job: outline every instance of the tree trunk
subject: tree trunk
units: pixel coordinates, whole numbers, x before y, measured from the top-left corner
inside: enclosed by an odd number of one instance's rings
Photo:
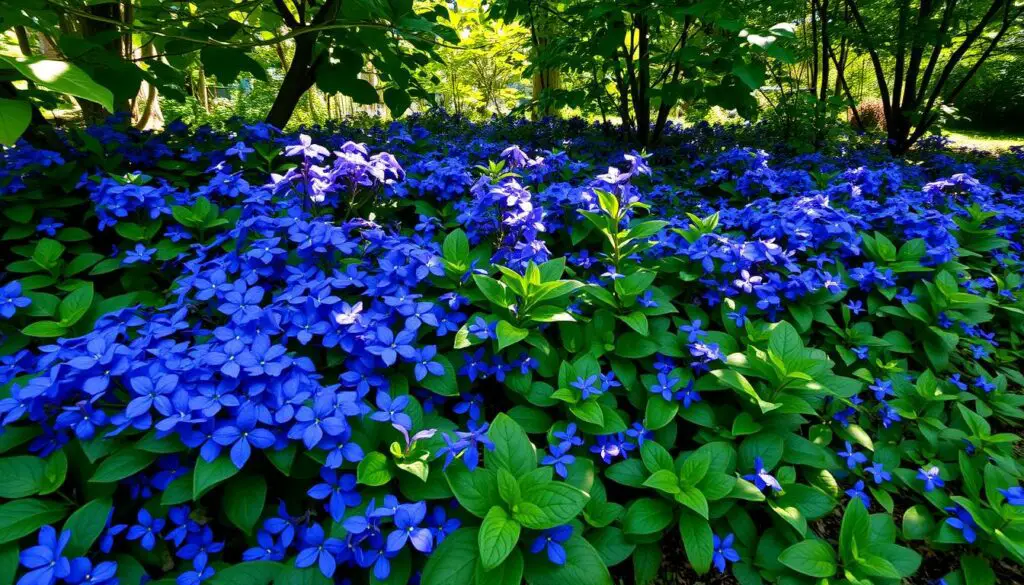
[[[283,128],[289,121],[298,102],[314,83],[314,52],[317,33],[308,33],[295,37],[295,51],[276,98],[264,121],[278,128]]]
[[[205,72],[200,62],[197,68],[197,77],[196,92],[198,100],[205,113],[209,114],[210,110],[209,97]]]
[[[83,38],[95,38],[99,36],[108,36],[117,32],[117,26],[111,23],[87,18],[81,18],[79,24],[79,29]],[[101,105],[85,100],[79,100],[79,105],[86,125],[92,125],[102,123],[111,112],[107,112]],[[110,20],[122,21],[121,6],[117,1],[90,6],[86,9],[93,15]],[[118,34],[104,47],[109,51],[120,58],[124,58],[122,37]],[[114,106],[116,111],[130,111],[130,103],[126,100],[121,103],[115,102]]]

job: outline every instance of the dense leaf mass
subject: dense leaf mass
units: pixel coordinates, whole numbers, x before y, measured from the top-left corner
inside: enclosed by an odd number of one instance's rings
[[[203,583],[419,582],[425,585],[649,583],[659,575],[662,557],[683,557],[695,573],[728,572],[743,585],[843,577],[850,583],[893,583],[916,574],[967,585],[989,583],[1024,560],[1024,469],[1014,450],[1022,417],[1024,154],[1015,150],[997,157],[926,141],[907,161],[892,161],[880,145],[848,141],[816,155],[791,155],[753,127],[669,127],[664,145],[644,153],[622,150],[603,128],[576,121],[471,123],[436,114],[385,127],[329,127],[285,135],[266,125],[140,133],[116,122],[68,134],[60,152],[20,144],[4,151],[0,176],[6,268],[1,292],[0,585]],[[935,557],[935,567],[921,568],[922,552]]]

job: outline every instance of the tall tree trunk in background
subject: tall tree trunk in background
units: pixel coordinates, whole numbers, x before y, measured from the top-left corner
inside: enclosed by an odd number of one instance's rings
[[[118,31],[118,26],[112,23],[90,18],[80,18],[78,25],[78,29],[84,39],[95,38],[100,35],[111,36]],[[90,6],[86,9],[93,15],[101,18],[120,22],[124,21],[122,5],[118,2],[108,2]],[[84,100],[78,100],[86,125],[102,123],[110,113],[98,104]],[[109,52],[122,58],[127,58],[122,35],[116,35],[105,47]],[[130,111],[131,104],[127,99],[114,104],[116,112]]]
[[[266,122],[278,128],[284,127],[290,119],[299,99],[315,84],[315,72],[320,60],[326,58],[326,51],[316,54],[316,45],[320,32],[314,31],[298,35],[295,39],[295,51],[277,96],[266,117]],[[274,4],[285,23],[292,31],[318,26],[331,22],[336,18],[340,5],[339,0],[325,0],[310,23],[301,22],[282,0],[274,0]]]
[[[197,81],[196,88],[197,98],[205,113],[210,113],[210,107],[206,76],[201,63],[198,63],[197,70]]]
[[[547,16],[543,11],[535,10],[531,1],[530,8],[530,29],[534,58],[543,53],[548,44],[551,34]],[[534,71],[532,82],[533,88],[533,97],[536,101],[544,92],[561,89],[560,71],[556,68],[539,68]],[[534,106],[532,116],[535,120],[547,116],[557,115],[557,109],[552,107],[548,102],[541,106]]]
[[[148,81],[144,81],[140,90],[144,88],[146,97],[143,108],[135,125],[140,129],[158,129],[163,127],[164,119],[158,98],[158,91],[155,85],[150,84]],[[156,58],[157,52],[154,42],[150,42],[140,49],[140,53],[152,58]]]

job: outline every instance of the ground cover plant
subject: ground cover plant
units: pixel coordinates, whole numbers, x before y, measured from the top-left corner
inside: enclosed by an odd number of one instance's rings
[[[740,583],[931,583],[979,585],[1019,581],[1024,560],[1024,474],[1019,455],[1024,321],[1022,151],[989,156],[927,140],[902,161],[868,138],[837,141],[828,151],[798,155],[774,144],[757,126],[666,128],[664,145],[643,153],[625,150],[606,129],[576,120],[477,124],[438,114],[365,129],[335,125],[285,135],[263,124],[140,132],[117,122],[67,133],[54,151],[21,144],[4,150],[0,184],[5,269],[0,288],[0,585],[354,583],[593,585],[711,578]]]

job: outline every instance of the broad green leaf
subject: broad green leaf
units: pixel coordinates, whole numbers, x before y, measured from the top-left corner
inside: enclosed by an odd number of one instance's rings
[[[797,543],[784,550],[779,557],[779,561],[793,570],[805,575],[822,578],[831,577],[837,572],[837,564],[834,550],[824,541],[808,539]]]
[[[485,516],[481,525],[478,538],[478,544],[481,563],[485,570],[490,570],[500,565],[511,552],[518,542],[522,526],[515,520],[500,506],[493,506]]]

